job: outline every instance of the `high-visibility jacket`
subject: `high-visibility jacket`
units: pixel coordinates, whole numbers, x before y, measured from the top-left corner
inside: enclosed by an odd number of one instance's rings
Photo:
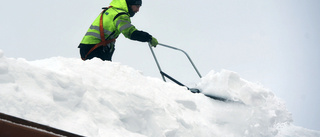
[[[127,38],[131,39],[131,34],[135,31],[137,30],[134,25],[131,24],[131,22],[128,7],[126,3],[126,0],[113,0],[110,4],[111,8],[107,9],[104,13],[99,15],[94,21],[83,38],[81,42],[81,44],[96,44],[100,42],[101,42],[99,24],[100,26],[100,17],[102,14],[103,18],[103,27],[106,41],[107,40],[117,38],[120,34],[121,33]]]

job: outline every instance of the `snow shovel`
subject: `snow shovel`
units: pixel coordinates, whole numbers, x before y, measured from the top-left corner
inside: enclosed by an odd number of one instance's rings
[[[166,79],[164,78],[167,78],[179,85],[182,86],[187,87],[187,89],[191,91],[193,93],[201,93],[201,91],[199,89],[195,88],[190,88],[180,82],[164,72],[162,70],[157,59],[150,43],[149,42],[149,47],[151,51],[156,63],[162,77],[162,78],[166,83]],[[168,48],[180,51],[184,53],[185,54],[192,65],[199,77],[202,78],[202,77],[198,70],[191,59],[189,55],[184,51],[178,48],[163,44],[159,43],[158,45]],[[216,96],[203,94],[206,96],[211,98],[215,100],[224,101],[224,102],[231,101],[231,102],[233,101],[225,98],[224,98]]]

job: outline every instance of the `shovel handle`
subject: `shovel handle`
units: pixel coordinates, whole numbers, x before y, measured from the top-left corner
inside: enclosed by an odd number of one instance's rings
[[[163,44],[159,43],[158,45],[169,48],[183,52],[187,57],[195,70],[200,78],[202,78],[201,74],[200,73],[193,62],[188,54],[183,50],[178,48]],[[150,46],[150,43],[149,44]]]

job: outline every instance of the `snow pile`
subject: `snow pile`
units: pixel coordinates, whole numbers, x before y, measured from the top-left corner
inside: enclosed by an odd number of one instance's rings
[[[234,72],[224,70],[220,72],[210,72],[197,86],[207,94],[216,95],[236,100],[241,100],[245,104],[227,103],[210,99],[202,94],[193,94],[185,88],[172,83],[166,83],[157,78],[143,76],[141,72],[127,66],[112,62],[104,62],[98,59],[83,62],[79,59],[58,57],[34,61],[27,61],[21,58],[17,59],[4,57],[3,53],[0,49],[0,112],[8,114],[82,135],[91,137],[120,136],[143,137],[147,136],[160,137],[182,137],[243,136],[320,136],[320,132],[297,127],[291,124],[291,115],[286,109],[284,104],[269,91],[260,85],[243,80]]]

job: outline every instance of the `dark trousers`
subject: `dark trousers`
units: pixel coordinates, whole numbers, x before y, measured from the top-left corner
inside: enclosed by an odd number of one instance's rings
[[[99,58],[104,61],[112,61],[112,56],[114,52],[114,48],[112,51],[109,47],[105,46],[100,46],[102,47],[99,47],[94,50],[89,54],[85,60],[89,59],[89,60],[95,57]],[[93,46],[96,46],[93,44],[81,44],[77,47],[80,48],[80,54],[82,59],[84,59],[87,54]]]

